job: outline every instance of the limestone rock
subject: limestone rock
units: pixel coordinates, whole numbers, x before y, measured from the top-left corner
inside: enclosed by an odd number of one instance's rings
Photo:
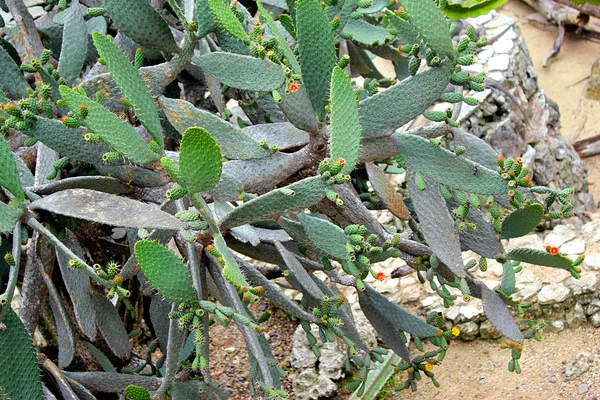
[[[565,375],[567,380],[572,380],[581,376],[590,369],[590,364],[593,360],[593,357],[590,353],[582,352],[575,356],[575,358],[568,363],[565,370]]]
[[[552,321],[550,325],[552,331],[557,332],[564,330],[566,326],[565,321],[561,320],[554,320],[556,321]]]
[[[600,327],[600,312],[597,312],[590,317],[590,322],[593,327]]]
[[[479,325],[474,322],[470,321],[456,325],[456,327],[460,329],[460,333],[459,338],[466,341],[470,341],[475,340],[479,333]]]
[[[581,274],[581,279],[576,279],[572,277],[565,282],[565,286],[572,291],[572,294],[576,296],[585,293],[591,293],[596,291],[599,286],[599,282],[597,277],[595,273],[585,272]]]
[[[501,337],[502,335],[491,323],[488,319],[480,323],[480,337],[483,339],[497,339]]]
[[[578,255],[584,253],[586,245],[585,241],[581,238],[577,238],[569,241],[560,246],[560,253],[567,255]]]
[[[564,225],[558,225],[545,237],[544,242],[544,246],[552,246],[559,247],[567,242],[572,240],[577,237],[577,233],[574,226],[570,224],[566,224]]]
[[[582,325],[587,321],[583,308],[580,304],[576,304],[573,309],[567,311],[566,316],[566,321],[567,325],[571,328],[576,327]]]
[[[569,297],[570,291],[568,288],[561,284],[554,284],[550,285],[547,285],[542,288],[538,294],[538,300],[539,304],[543,305],[548,304],[560,303],[564,301]]]

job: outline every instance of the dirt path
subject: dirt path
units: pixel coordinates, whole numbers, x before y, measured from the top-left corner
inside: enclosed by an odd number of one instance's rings
[[[594,60],[600,57],[600,44],[581,39],[574,31],[567,32],[562,48],[558,56],[551,60],[546,68],[542,68],[542,61],[547,51],[551,49],[556,37],[557,27],[553,26],[544,28],[528,23],[526,17],[535,11],[519,0],[510,0],[499,11],[516,19],[525,38],[535,67],[538,73],[539,86],[544,89],[549,97],[558,103],[561,115],[561,133],[570,142],[600,134],[600,125],[597,118],[600,113],[600,101],[586,101],[583,95],[585,90],[586,82],[570,86],[589,75]],[[600,155],[584,160],[589,168],[590,191],[594,196],[596,203],[600,202]]]

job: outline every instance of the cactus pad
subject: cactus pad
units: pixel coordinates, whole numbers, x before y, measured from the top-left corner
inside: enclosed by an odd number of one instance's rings
[[[202,128],[188,128],[183,135],[180,150],[180,173],[190,193],[201,192],[207,191],[216,186],[219,181],[222,169],[221,156],[219,148],[217,144],[208,131]]]

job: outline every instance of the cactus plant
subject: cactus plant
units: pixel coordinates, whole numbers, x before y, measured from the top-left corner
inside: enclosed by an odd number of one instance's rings
[[[481,298],[486,317],[506,338],[518,343],[525,340],[511,313],[527,307],[511,299],[520,262],[565,269],[578,278],[581,257],[572,261],[555,250],[517,249],[505,252],[500,239],[523,236],[546,220],[572,216],[571,190],[534,186],[522,159],[501,159],[487,143],[459,129],[455,110],[429,111],[437,99],[454,104],[477,104],[464,90],[483,90],[485,76],[465,73],[459,65],[471,63],[478,43],[470,31],[454,48],[446,1],[402,0],[402,7],[386,1],[288,1],[277,18],[259,2],[254,16],[241,3],[218,0],[152,2],[104,0],[102,8],[88,8],[75,1],[47,1],[47,12],[61,11],[45,23],[63,35],[47,38],[45,52],[35,32],[19,32],[0,41],[0,123],[3,135],[20,136],[39,153],[35,171],[30,171],[4,138],[0,138],[0,239],[13,242],[7,257],[8,282],[0,295],[0,340],[20,351],[0,357],[1,392],[12,398],[40,398],[42,380],[25,330],[9,306],[20,277],[21,244],[31,240],[28,265],[46,265],[55,259],[44,254],[56,251],[59,268],[44,278],[49,294],[54,329],[60,369],[82,365],[82,335],[94,343],[102,336],[108,347],[83,343],[107,372],[64,372],[73,391],[86,399],[88,389],[123,394],[130,399],[180,397],[227,398],[227,392],[209,377],[211,322],[240,330],[248,347],[250,392],[273,400],[287,397],[279,382],[283,372],[275,361],[263,332],[268,314],[254,315],[249,305],[263,296],[299,320],[317,358],[321,355],[317,342],[337,342],[344,349],[356,396],[376,391],[383,381],[371,384],[368,371],[383,362],[379,376],[390,377],[391,359],[410,375],[404,386],[415,388],[421,370],[438,385],[428,365],[443,361],[452,335],[436,315],[423,320],[388,300],[369,284],[368,278],[385,279],[376,264],[390,258],[402,258],[451,306],[458,295]],[[399,358],[382,348],[369,346],[359,336],[346,301],[337,290],[343,285],[357,291],[360,307],[383,341]],[[503,262],[503,283],[492,290],[469,272],[477,263],[462,264],[462,247],[480,254],[479,269],[487,269],[486,256]],[[299,305],[238,253],[273,264],[292,288],[304,295]],[[133,371],[113,365],[105,350],[124,360],[131,358],[132,340],[148,350],[145,362]],[[402,221],[403,234],[390,234],[368,210],[386,208]],[[96,231],[82,226],[115,226],[111,247],[94,248]],[[370,59],[369,52],[396,62],[396,77],[384,77]],[[403,132],[399,128],[421,115],[437,123]],[[405,171],[408,191],[391,182],[387,174]],[[23,16],[22,0],[12,0],[9,11]],[[366,78],[361,88],[348,73],[360,73]],[[12,43],[26,43],[22,61]],[[410,354],[407,335],[411,337],[419,355]],[[521,371],[515,354],[508,369]],[[329,286],[312,271],[324,270]],[[437,350],[423,353],[425,339]],[[152,355],[159,346],[163,356],[157,363]],[[35,75],[36,85],[29,85],[26,74]],[[152,330],[137,330],[151,321]],[[486,10],[498,2],[482,2]],[[142,304],[151,297],[149,312]],[[153,376],[141,374],[147,366]]]

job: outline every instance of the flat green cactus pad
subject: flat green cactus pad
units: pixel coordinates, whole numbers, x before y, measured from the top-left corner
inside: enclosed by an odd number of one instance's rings
[[[109,15],[115,23],[121,32],[144,48],[161,51],[176,52],[179,50],[168,25],[151,5],[147,0],[128,0],[124,2],[120,0],[104,0],[103,5],[107,10]]]
[[[373,163],[368,163],[366,168],[369,179],[374,190],[378,196],[390,212],[397,217],[403,219],[407,219],[410,217],[410,213],[404,202],[402,195],[396,191],[396,189],[389,180],[383,171]]]
[[[17,200],[22,201],[24,200],[24,194],[20,182],[16,164],[13,157],[11,150],[3,136],[0,139],[0,185],[13,194]]]
[[[570,271],[573,267],[571,261],[566,257],[559,255],[554,256],[546,251],[534,249],[522,248],[511,250],[506,255],[506,257],[512,260],[524,262],[537,265],[563,269]]]
[[[340,173],[348,174],[355,168],[358,158],[358,154],[362,132],[359,122],[358,111],[358,105],[356,96],[352,89],[352,85],[349,78],[340,67],[334,67],[331,78],[331,102],[330,106],[331,110],[330,125],[330,156],[334,161],[342,157],[346,162]]]
[[[131,344],[123,323],[121,317],[113,305],[104,295],[94,291],[92,298],[96,314],[96,323],[100,332],[111,350],[117,356],[123,358],[130,356],[131,350]]]
[[[140,267],[150,282],[158,291],[164,297],[172,301],[177,302],[193,303],[198,300],[196,293],[193,287],[191,277],[183,261],[169,250],[156,242],[147,240],[143,240],[135,243],[135,254]]]
[[[433,0],[403,0],[402,5],[408,14],[412,23],[417,27],[428,46],[439,55],[454,58],[454,49],[450,32],[450,23],[445,17],[443,13],[436,5]]]
[[[413,205],[419,218],[420,227],[429,246],[435,255],[454,272],[457,276],[462,277],[466,276],[463,267],[463,263],[458,231],[447,207],[446,202],[441,193],[437,182],[427,176],[423,176],[423,180],[426,186],[424,190],[419,189],[415,184],[415,176],[416,172],[411,167],[407,172],[407,179],[409,191]]]
[[[429,70],[408,78],[386,90],[369,97],[359,103],[359,114],[364,136],[372,137],[389,135],[399,128],[424,112],[439,96],[448,85],[454,67],[450,62],[443,65]]]
[[[447,186],[471,193],[500,195],[508,192],[508,183],[496,172],[457,155],[432,143],[428,140],[417,136],[405,133],[395,133],[394,138],[399,152],[405,159],[408,164],[416,170]]]
[[[83,16],[82,7],[77,0],[73,0],[69,8],[63,12],[65,16],[61,53],[58,71],[68,84],[72,85],[80,73],[86,58],[88,47],[88,40],[87,27]]]
[[[222,154],[226,158],[232,160],[240,159],[241,160],[266,157],[271,154],[269,150],[265,149],[256,141],[249,136],[244,134],[227,122],[215,115],[195,107],[190,103],[183,100],[170,99],[163,96],[158,99],[170,123],[183,135],[188,128],[197,126],[206,129],[218,144]]]
[[[19,318],[12,309],[9,309],[2,322],[6,326],[6,330],[0,330],[0,386],[9,399],[30,400],[38,400],[42,398],[42,384],[35,350],[27,332]]]
[[[179,160],[180,164],[180,172],[188,190],[192,193],[208,191],[217,185],[221,176],[222,166],[220,150],[216,142],[207,130],[195,127],[186,130],[181,143]]]
[[[135,228],[176,230],[187,228],[185,224],[173,216],[153,206],[136,200],[88,189],[67,189],[50,195],[30,203],[30,209],[41,209],[58,214],[101,223],[113,226],[121,226]]]
[[[0,233],[9,233],[13,231],[17,222],[22,214],[23,210],[21,208],[0,202]]]
[[[348,237],[340,227],[324,219],[314,217],[304,213],[299,213],[298,217],[308,237],[314,245],[331,257],[338,260],[348,260],[349,256],[346,250],[346,244],[348,241]]]
[[[285,81],[285,75],[281,66],[270,61],[244,55],[222,52],[215,52],[200,56],[193,58],[194,63],[200,67],[206,73],[212,76],[224,84],[238,89],[254,91],[271,91],[279,88]]]
[[[27,90],[29,86],[16,63],[5,49],[0,45],[0,71],[3,71],[0,75],[0,89],[2,89],[6,96],[12,99],[20,99],[28,96]]]
[[[389,10],[386,10],[385,13],[389,23],[392,27],[398,31],[400,36],[401,36],[405,39],[409,46],[420,43],[419,32],[415,26],[409,21],[403,19],[398,16],[393,12]]]
[[[61,86],[59,90],[61,95],[73,113],[82,120],[83,124],[91,131],[100,136],[102,140],[114,150],[133,163],[141,164],[145,164],[158,159],[159,155],[151,150],[147,144],[131,125],[121,119],[117,116],[94,101],[83,95],[65,86]],[[83,119],[80,107],[83,103],[88,110],[88,115]]]
[[[388,30],[379,26],[373,25],[364,20],[349,20],[346,24],[342,32],[347,35],[352,35],[352,41],[366,45],[383,45],[391,36]]]
[[[328,102],[329,96],[329,87],[332,71],[336,63],[336,50],[329,20],[325,12],[317,0],[298,0],[296,4],[296,24],[302,77],[314,109],[321,120],[325,114],[324,109]]]
[[[93,38],[94,44],[99,54],[103,59],[112,77],[118,86],[125,98],[130,101],[137,117],[147,130],[152,137],[162,148],[164,144],[162,129],[154,101],[148,89],[144,80],[135,67],[116,45],[113,38],[99,33],[93,33]]]
[[[544,216],[544,208],[542,204],[537,203],[528,205],[514,211],[505,218],[502,222],[501,238],[506,239],[523,236],[527,234],[537,226],[542,220]]]
[[[226,229],[252,222],[272,219],[287,212],[300,211],[315,204],[323,198],[329,186],[320,176],[304,179],[282,188],[274,190],[266,194],[253,199],[238,207],[228,214],[219,222],[222,229]]]
[[[208,5],[216,21],[229,35],[247,45],[250,45],[250,39],[243,26],[229,6],[229,0],[227,5],[221,0],[208,0]]]
[[[63,155],[78,161],[93,164],[103,164],[102,155],[112,150],[103,143],[89,143],[85,140],[84,135],[85,131],[81,128],[70,128],[56,120],[39,117],[34,121],[32,121],[32,127],[24,133],[26,133],[36,138],[49,147]]]
[[[510,311],[500,296],[494,291],[488,288],[485,284],[481,283],[479,287],[481,294],[482,303],[484,312],[489,321],[508,339],[517,342],[523,342],[523,336]]]

